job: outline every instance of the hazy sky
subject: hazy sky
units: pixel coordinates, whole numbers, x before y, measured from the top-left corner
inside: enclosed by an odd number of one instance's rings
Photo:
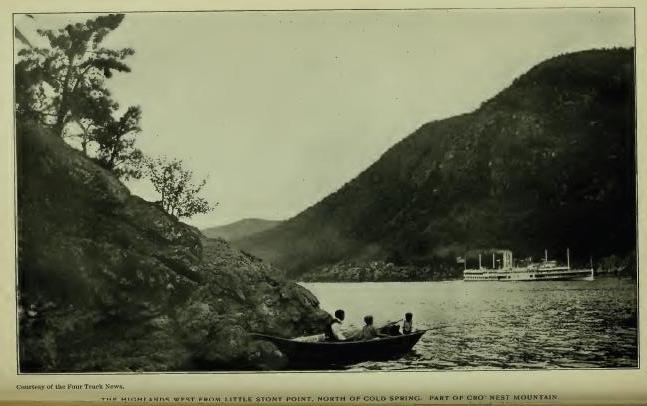
[[[223,224],[249,217],[287,219],[332,193],[376,160],[384,151],[427,121],[472,111],[538,62],[561,53],[600,47],[633,46],[633,12],[629,9],[547,9],[541,10],[316,11],[290,12],[147,13],[128,14],[121,27],[105,40],[108,47],[132,46],[137,52],[128,62],[133,71],[108,80],[114,96],[122,105],[139,104],[143,110],[143,132],[138,138],[138,146],[149,155],[165,154],[183,159],[197,175],[210,176],[204,191],[205,197],[220,204],[216,211],[187,221],[199,227]],[[34,27],[60,27],[71,21],[85,21],[90,15],[38,15],[33,20],[19,15],[15,21],[29,39],[38,42]],[[145,181],[128,183],[133,192],[151,200],[159,199]]]

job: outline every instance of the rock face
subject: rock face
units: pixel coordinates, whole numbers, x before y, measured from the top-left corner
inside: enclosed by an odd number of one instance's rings
[[[279,368],[285,363],[284,356],[268,343],[252,341],[247,334],[254,331],[289,337],[320,332],[330,316],[319,308],[317,299],[307,290],[280,277],[281,273],[255,258],[234,250],[224,240],[207,239],[196,229],[180,222],[157,206],[131,194],[116,178],[45,130],[35,125],[21,123],[18,127],[18,155],[19,343],[20,367],[22,372],[103,371],[142,371]]]

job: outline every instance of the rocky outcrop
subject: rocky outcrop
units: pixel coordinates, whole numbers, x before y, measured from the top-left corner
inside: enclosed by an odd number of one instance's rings
[[[268,343],[252,341],[247,333],[255,331],[284,336],[293,336],[321,331],[330,316],[318,308],[318,300],[304,288],[282,279],[279,272],[257,259],[233,249],[223,240],[205,238],[197,229],[182,223],[156,205],[131,194],[115,177],[39,126],[20,123],[18,130],[18,249],[20,367],[23,372],[48,371],[152,371],[178,370],[280,368],[285,362],[284,356]]]

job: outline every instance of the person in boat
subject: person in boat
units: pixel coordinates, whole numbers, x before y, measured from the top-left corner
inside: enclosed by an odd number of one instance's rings
[[[402,331],[403,334],[408,334],[412,333],[413,329],[412,322],[412,313],[408,311],[405,315],[405,318],[403,322]]]
[[[383,337],[388,337],[388,335],[386,334],[379,333],[373,325],[373,315],[368,315],[364,317],[365,325],[362,330],[362,340],[370,340],[374,338]]]
[[[341,330],[343,321],[345,317],[345,313],[344,310],[339,309],[334,312],[334,317],[327,327],[325,334],[327,341],[342,341],[346,340],[346,338]]]

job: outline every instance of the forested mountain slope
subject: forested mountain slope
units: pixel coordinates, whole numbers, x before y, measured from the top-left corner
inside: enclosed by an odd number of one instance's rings
[[[635,249],[636,232],[634,119],[634,49],[584,51],[555,57],[537,65],[474,112],[428,123],[392,147],[376,162],[337,191],[293,218],[271,229],[238,241],[237,246],[285,269],[294,277],[323,265],[347,261],[385,260],[399,264],[429,265],[439,261],[446,262],[470,249],[485,247],[511,248],[517,256],[540,255],[544,248],[561,251],[570,246],[575,262],[587,261],[590,255],[626,254]]]

